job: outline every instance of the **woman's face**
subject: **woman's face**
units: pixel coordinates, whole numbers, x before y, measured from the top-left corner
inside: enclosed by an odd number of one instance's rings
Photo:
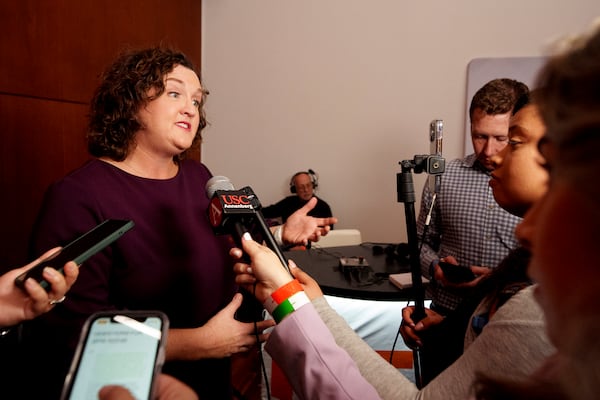
[[[165,75],[164,80],[165,90],[159,97],[151,101],[139,111],[139,116],[142,127],[136,134],[136,151],[142,150],[148,153],[170,158],[183,152],[191,146],[199,125],[200,117],[200,107],[202,99],[202,88],[198,77],[195,72],[183,66],[178,65],[170,73]]]
[[[495,167],[491,175],[490,185],[496,200],[500,206],[515,215],[522,216],[538,200],[543,196],[547,189],[548,173],[544,167],[545,160],[538,150],[538,145],[545,132],[545,127],[538,112],[538,108],[533,104],[529,104],[517,112],[510,120],[509,136],[508,145],[498,154],[492,156],[491,160]]]
[[[532,257],[528,273],[537,284],[536,297],[545,313],[549,337],[559,350],[574,355],[586,350],[581,348],[587,342],[584,338],[596,335],[600,316],[600,264],[596,251],[600,238],[598,223],[600,216],[598,203],[585,185],[596,185],[593,169],[598,167],[594,165],[577,165],[577,161],[569,162],[561,162],[558,157],[562,149],[550,142],[542,145],[542,152],[548,163],[551,173],[549,189],[546,195],[532,207],[516,230],[517,236],[524,245],[532,251]]]

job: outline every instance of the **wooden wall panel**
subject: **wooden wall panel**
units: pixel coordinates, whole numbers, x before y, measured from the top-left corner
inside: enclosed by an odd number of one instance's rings
[[[13,33],[0,35],[0,50],[4,61],[0,65],[0,90],[23,95],[39,96],[72,101],[87,102],[97,82],[96,77],[120,50],[130,47],[150,46],[159,43],[171,45],[185,52],[196,65],[200,66],[200,42],[201,4],[199,0],[126,0],[104,0],[92,1],[70,0],[2,0],[2,15],[0,19],[4,31]]]
[[[48,184],[84,162],[88,157],[84,140],[88,102],[98,82],[97,76],[119,52],[126,48],[165,44],[185,52],[196,65],[200,66],[201,42],[201,0],[98,0],[93,2],[77,0],[0,0],[0,24],[6,34],[0,35],[0,133],[2,140],[0,166],[0,184],[2,191],[0,198],[0,270],[21,265],[29,258],[26,252],[28,238],[44,192]],[[191,156],[199,159],[199,150]]]
[[[0,96],[0,121],[2,121],[3,143],[0,152],[0,179],[2,183],[4,195],[0,197],[0,207],[3,222],[0,226],[0,236],[2,240],[2,266],[17,266],[23,262],[26,255],[27,241],[33,221],[41,203],[43,192],[48,185],[84,162],[87,158],[84,134],[86,107],[82,105],[45,101],[26,97]]]

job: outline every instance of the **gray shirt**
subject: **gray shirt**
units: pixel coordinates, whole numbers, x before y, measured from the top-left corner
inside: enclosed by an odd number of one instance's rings
[[[362,375],[375,387],[381,398],[398,400],[411,399],[425,399],[440,400],[468,398],[476,372],[482,372],[496,376],[521,377],[531,374],[554,349],[546,337],[542,312],[533,297],[533,286],[522,290],[505,303],[494,315],[477,338],[457,361],[444,371],[424,388],[420,390],[394,367],[368,346],[328,304],[324,298],[315,299],[313,303],[319,314],[333,334],[337,344],[348,352],[357,364]]]

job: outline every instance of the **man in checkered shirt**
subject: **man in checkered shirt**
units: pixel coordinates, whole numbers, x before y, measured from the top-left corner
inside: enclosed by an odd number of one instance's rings
[[[432,193],[428,184],[424,187],[417,227],[419,237],[422,241],[421,265],[424,276],[432,280],[431,289],[432,301],[431,308],[442,315],[446,315],[457,307],[461,300],[469,295],[469,291],[517,245],[513,230],[520,219],[503,210],[496,202],[489,184],[490,174],[493,167],[490,159],[508,145],[508,131],[511,112],[517,99],[529,90],[525,84],[511,79],[494,79],[479,89],[472,99],[469,111],[472,141],[475,152],[462,159],[456,159],[446,163],[445,171],[441,178],[441,186],[437,194],[429,227],[424,227],[432,199]],[[460,284],[449,282],[438,264],[440,260],[469,267],[478,276],[475,280]]]

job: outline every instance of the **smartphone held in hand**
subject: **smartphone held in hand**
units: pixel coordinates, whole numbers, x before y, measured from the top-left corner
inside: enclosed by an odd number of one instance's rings
[[[457,265],[446,262],[440,261],[439,264],[443,272],[446,279],[451,282],[456,283],[460,283],[469,282],[476,279],[476,275],[473,273],[469,267]]]
[[[129,390],[136,399],[152,399],[156,378],[160,373],[164,362],[166,338],[169,325],[168,317],[160,311],[108,311],[95,313],[88,318],[82,331],[76,352],[64,384],[61,400],[81,400],[98,398],[99,389],[107,385],[120,385]]]
[[[24,282],[30,277],[36,280],[46,291],[50,291],[50,284],[43,278],[42,274],[45,267],[51,267],[62,273],[64,265],[69,261],[73,261],[79,266],[89,258],[115,241],[134,226],[133,221],[127,220],[108,219],[84,234],[26,271],[15,279],[15,283],[19,288],[24,288]]]

